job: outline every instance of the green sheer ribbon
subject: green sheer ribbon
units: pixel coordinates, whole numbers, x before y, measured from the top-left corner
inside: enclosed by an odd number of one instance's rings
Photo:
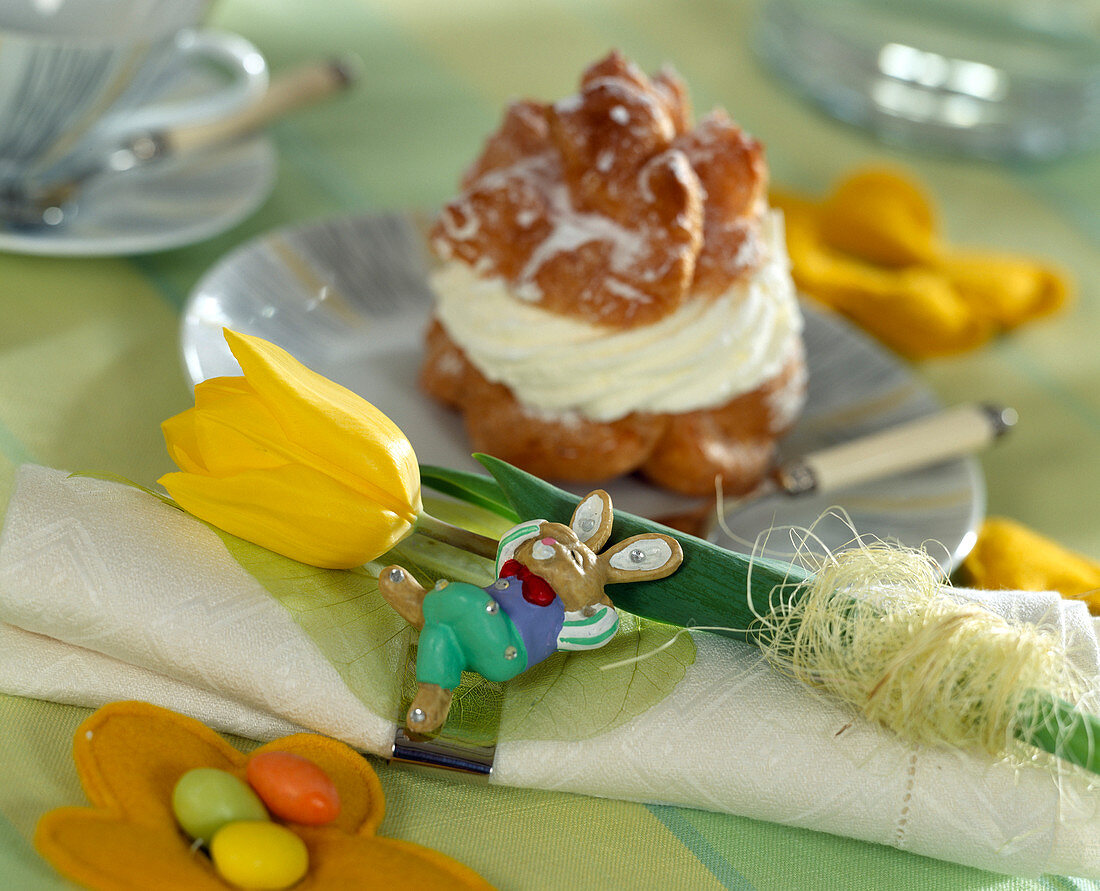
[[[414,534],[373,563],[354,570],[328,570],[307,566],[215,529],[230,555],[279,602],[325,655],[354,694],[374,713],[401,722],[415,687],[415,633],[382,598],[377,585],[378,572],[389,563],[401,564],[429,588],[439,577],[485,585],[494,579],[493,562]],[[446,730],[447,739],[483,746],[510,739],[585,739],[628,722],[670,694],[696,656],[691,637],[664,623],[624,615],[616,638],[600,650],[556,654],[508,683],[496,684],[467,671],[456,693]],[[433,517],[495,538],[512,524],[514,515],[495,491],[499,500],[429,501]],[[496,485],[479,478],[456,487],[429,473],[424,484],[438,483],[449,494],[460,499],[470,494],[470,486],[483,489]],[[608,668],[638,657],[638,662]]]

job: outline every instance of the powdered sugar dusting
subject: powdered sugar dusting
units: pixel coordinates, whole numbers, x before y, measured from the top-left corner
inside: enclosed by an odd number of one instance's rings
[[[534,281],[542,267],[552,258],[562,253],[575,250],[582,245],[596,241],[607,242],[610,246],[610,267],[612,271],[627,271],[640,256],[644,248],[643,239],[638,232],[629,230],[602,214],[581,212],[573,208],[565,185],[557,185],[550,192],[550,203],[556,224],[548,237],[535,248],[517,279],[517,289]]]
[[[610,276],[605,282],[605,287],[611,292],[627,299],[634,300],[640,302],[648,302],[651,298],[646,294],[640,290],[619,279]]]
[[[580,426],[583,420],[580,414],[573,410],[560,411],[543,409],[528,405],[521,404],[521,413],[539,422],[557,423],[567,428],[575,428]]]
[[[685,191],[699,188],[698,180],[686,156],[680,150],[670,149],[649,160],[642,169],[637,180],[643,199],[650,204],[656,203],[657,198],[653,191],[651,180],[655,170],[662,168],[669,169]],[[686,214],[680,213],[675,216],[676,224],[686,229],[689,222]]]
[[[442,259],[450,259],[453,255],[454,251],[451,243],[448,239],[441,237],[434,237],[431,242],[433,248],[436,254]]]
[[[455,241],[463,241],[471,239],[479,232],[480,222],[477,216],[469,208],[463,215],[456,206],[451,206],[444,209],[440,216],[440,220],[448,236]],[[456,218],[461,214],[465,219]]]
[[[758,257],[755,219],[741,196],[763,190],[763,179],[752,166],[752,143],[725,117],[713,114],[693,130],[686,90],[669,68],[652,80],[622,56],[614,52],[585,71],[579,92],[550,105],[528,100],[514,103],[463,181],[464,191],[442,211],[431,236],[439,255],[467,263],[478,275],[505,279],[518,299],[556,313],[621,330],[653,323],[679,308],[694,294],[718,295],[733,281],[750,273]]]
[[[621,97],[621,104],[613,105],[608,113],[612,121],[621,126],[641,126],[641,120],[629,111],[631,106],[643,108],[645,124],[656,128],[657,133],[664,142],[670,141],[675,135],[675,126],[667,109],[655,92],[647,91],[630,82],[618,77],[600,77],[589,80],[585,87],[586,91],[602,90],[615,97]],[[584,106],[584,93],[576,96],[576,105],[569,104],[565,110],[574,111]],[[563,111],[564,100],[555,105],[556,110]]]
[[[526,281],[515,286],[514,291],[515,296],[521,300],[531,303],[536,303],[542,300],[543,294],[542,289],[535,283],[531,281]]]
[[[436,366],[439,373],[446,376],[457,377],[461,375],[465,367],[464,363],[457,352],[445,352],[437,359]]]
[[[557,101],[553,106],[554,110],[560,114],[566,114],[574,112],[582,106],[582,97],[578,94],[574,94]]]

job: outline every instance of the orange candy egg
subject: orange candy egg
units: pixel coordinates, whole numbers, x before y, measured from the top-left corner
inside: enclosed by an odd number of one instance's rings
[[[307,759],[288,752],[269,751],[253,755],[246,766],[246,778],[272,814],[287,821],[309,825],[323,825],[336,819],[340,810],[339,794],[334,783],[322,769]]]

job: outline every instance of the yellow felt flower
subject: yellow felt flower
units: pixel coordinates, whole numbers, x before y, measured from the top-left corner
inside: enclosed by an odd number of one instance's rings
[[[932,204],[918,184],[896,171],[872,169],[858,172],[842,180],[831,194],[820,202],[776,189],[771,196],[772,203],[784,212],[793,275],[801,291],[844,315],[899,352],[914,358],[956,353],[978,346],[996,334],[1058,309],[1067,299],[1068,286],[1062,275],[1047,265],[1026,258],[991,253],[958,251],[942,244]]]
[[[245,376],[206,380],[195,387],[195,406],[162,424],[168,451],[181,471],[163,476],[159,481],[182,508],[227,532],[304,563],[326,568],[351,568],[376,558],[410,533],[421,512],[420,476],[416,456],[406,436],[387,416],[359,396],[303,366],[284,350],[262,339],[226,330],[224,335]]]
[[[983,524],[975,546],[963,563],[962,572],[966,582],[974,587],[993,590],[1000,589],[1039,591],[1056,591],[1066,598],[1084,600],[1093,615],[1100,615],[1100,563],[1065,547],[1014,521],[999,517],[989,517]]]
[[[247,757],[201,723],[176,713],[141,702],[120,702],[100,708],[79,727],[73,743],[76,768],[92,808],[68,807],[48,812],[39,822],[34,839],[37,850],[65,876],[95,891],[225,891],[232,887],[217,875],[207,855],[195,849],[176,824],[171,808],[173,786],[184,773],[196,767],[218,768],[244,779]],[[469,868],[431,849],[408,842],[374,836],[384,814],[384,797],[376,774],[363,757],[334,739],[301,733],[271,742],[256,751],[286,751],[311,760],[329,775],[339,791],[341,806],[337,820],[325,826],[286,825],[306,843],[310,867],[294,891],[333,891],[346,888],[419,888],[490,889],[489,885]]]

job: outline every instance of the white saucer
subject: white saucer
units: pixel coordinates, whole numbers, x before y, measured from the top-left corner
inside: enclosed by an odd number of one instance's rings
[[[434,300],[427,284],[428,251],[416,216],[396,213],[318,221],[277,230],[241,246],[215,265],[196,286],[183,313],[181,344],[186,373],[191,381],[241,373],[224,340],[222,326],[262,336],[290,350],[300,361],[374,402],[407,434],[421,462],[482,472],[472,457],[460,416],[422,395],[416,383],[423,352],[423,333]],[[915,547],[938,541],[929,551],[946,569],[955,566],[971,547],[984,511],[984,485],[975,459],[960,459],[851,488],[831,496],[765,497],[725,518],[733,540],[714,529],[711,539],[737,550],[751,549],[760,531],[784,525],[810,527],[833,506],[844,509],[852,522],[835,519],[814,526],[819,542],[834,550],[848,544],[855,530]],[[781,461],[929,414],[941,407],[934,394],[895,357],[842,320],[805,307],[809,387],[807,407],[795,430],[780,443]],[[695,509],[701,502],[659,490],[629,476],[605,484],[617,506],[642,516],[660,517]],[[759,551],[764,556],[787,557],[793,548],[790,538],[778,531]],[[591,487],[566,486],[581,495]]]
[[[56,228],[16,230],[0,227],[0,251],[53,256],[100,256],[141,254],[187,245],[221,234],[257,209],[273,188],[276,168],[276,154],[269,138],[261,135],[240,143],[202,153],[191,158],[167,161],[130,172],[106,175],[90,182],[80,197],[72,217]]]

